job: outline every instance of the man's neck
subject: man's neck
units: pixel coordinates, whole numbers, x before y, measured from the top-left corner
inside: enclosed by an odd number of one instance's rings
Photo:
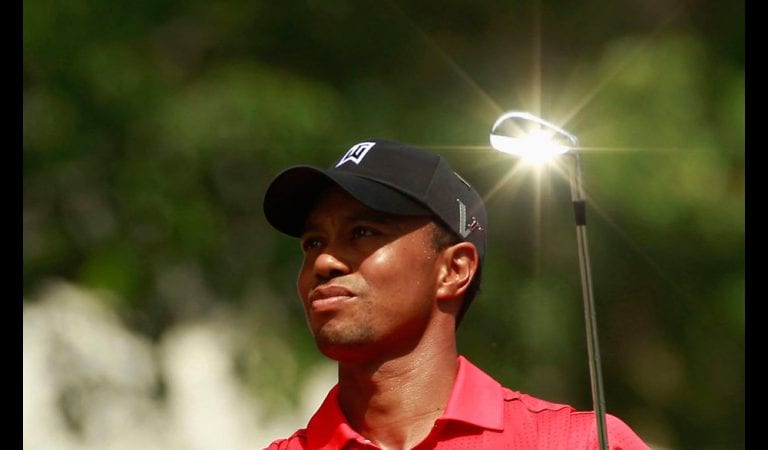
[[[454,347],[438,351],[413,353],[373,365],[351,365],[339,363],[339,397],[340,405],[351,425],[361,434],[384,449],[402,449],[411,448],[425,438],[432,428],[436,419],[442,415],[450,396],[458,367],[457,353]]]

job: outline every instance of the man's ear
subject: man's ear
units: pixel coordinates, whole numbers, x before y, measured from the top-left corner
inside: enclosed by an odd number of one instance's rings
[[[437,296],[438,299],[443,299],[459,297],[463,295],[471,283],[477,271],[479,263],[479,255],[474,245],[467,242],[460,242],[444,249],[440,254],[443,262],[440,268],[438,281]]]

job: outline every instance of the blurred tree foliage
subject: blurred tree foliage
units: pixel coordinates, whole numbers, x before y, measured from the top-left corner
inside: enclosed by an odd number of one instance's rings
[[[483,291],[460,330],[461,350],[509,386],[556,401],[591,408],[574,230],[569,212],[567,187],[554,169],[537,177],[521,172],[507,176],[515,162],[485,149],[489,127],[503,109],[535,111],[577,133],[584,147],[585,180],[590,201],[589,231],[608,410],[622,417],[650,441],[672,448],[729,449],[744,447],[744,2],[567,2],[433,1],[405,4],[343,1],[225,1],[43,2],[32,0],[23,3],[23,282],[25,302],[50,279],[61,278],[114,293],[112,306],[134,329],[156,339],[177,322],[201,316],[224,306],[236,311],[244,341],[238,369],[255,394],[285,407],[309,367],[320,361],[304,323],[293,285],[300,254],[295,242],[274,232],[263,220],[260,201],[269,179],[288,164],[327,164],[354,142],[374,135],[403,140],[441,151],[489,200],[491,245]]]

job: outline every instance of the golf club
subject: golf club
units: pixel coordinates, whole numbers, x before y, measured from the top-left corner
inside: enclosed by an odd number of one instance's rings
[[[605,422],[605,404],[596,321],[586,229],[586,204],[582,184],[582,173],[578,139],[563,129],[532,114],[525,112],[512,111],[503,114],[496,121],[491,130],[490,141],[493,148],[502,152],[518,156],[537,163],[544,163],[561,155],[573,157],[573,165],[570,171],[570,188],[576,226],[578,251],[585,319],[587,332],[587,344],[592,396],[597,426],[598,438],[601,450],[608,450],[607,433]]]

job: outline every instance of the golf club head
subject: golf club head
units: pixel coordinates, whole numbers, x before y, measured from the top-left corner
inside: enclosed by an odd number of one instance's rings
[[[493,148],[506,153],[534,159],[546,159],[575,150],[578,146],[577,138],[563,129],[530,113],[517,111],[509,111],[500,116],[493,125],[490,134],[490,143]]]

